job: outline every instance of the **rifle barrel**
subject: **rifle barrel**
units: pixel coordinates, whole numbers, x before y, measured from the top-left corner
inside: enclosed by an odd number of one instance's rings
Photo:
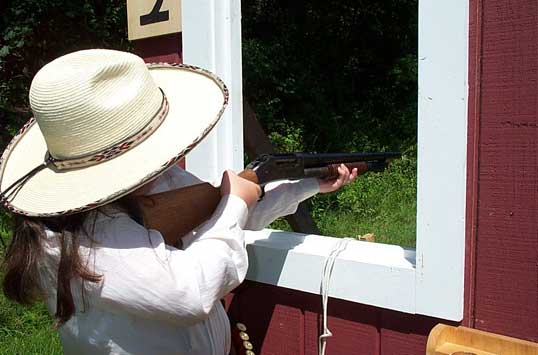
[[[357,170],[357,175],[361,175],[367,171],[380,172],[387,168],[389,162],[385,161],[360,161],[362,162],[344,163],[351,172],[355,167]],[[330,179],[335,178],[339,176],[338,170],[339,164],[330,164],[320,167],[313,167],[304,169],[304,177],[317,177],[326,179]]]
[[[334,165],[345,164],[351,169],[355,167],[360,171],[383,171],[391,160],[401,157],[400,152],[362,152],[360,153],[327,153],[321,154],[299,153],[277,154],[263,154],[249,164],[246,168],[255,172],[259,184],[265,184],[269,182],[284,179],[300,179],[306,177],[319,177],[332,176],[337,169],[335,167],[330,173],[326,170],[328,166]]]
[[[401,153],[397,152],[371,152],[373,153],[365,152],[359,153],[329,153],[319,154],[297,153],[294,156],[299,160],[303,160],[305,168],[323,166],[328,164],[347,163],[366,161],[385,161],[395,159],[401,157]]]

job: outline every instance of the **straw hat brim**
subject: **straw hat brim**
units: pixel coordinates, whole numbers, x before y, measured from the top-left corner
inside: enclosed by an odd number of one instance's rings
[[[228,93],[226,87],[217,77],[202,69],[183,65],[154,64],[149,66],[150,72],[156,83],[164,92],[169,104],[169,113],[156,131],[141,143],[122,154],[98,164],[79,169],[59,170],[49,166],[35,174],[19,188],[13,196],[4,201],[4,205],[13,212],[30,216],[53,216],[70,214],[87,210],[106,204],[131,192],[160,175],[164,171],[183,157],[199,143],[217,123],[228,101]],[[3,191],[15,181],[43,162],[47,151],[45,140],[37,124],[32,124],[20,132],[12,141],[4,153],[0,162],[0,191]]]

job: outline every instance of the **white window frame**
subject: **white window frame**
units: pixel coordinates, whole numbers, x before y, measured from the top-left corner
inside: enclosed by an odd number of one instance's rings
[[[468,0],[419,0],[419,15],[418,142],[417,241],[415,250],[393,245],[353,241],[339,256],[335,264],[329,294],[333,297],[414,314],[420,314],[458,321],[463,318],[466,178],[468,69]],[[217,181],[222,171],[227,168],[239,171],[243,168],[242,126],[241,49],[240,0],[183,0],[183,57],[185,63],[198,65],[217,73],[229,87],[231,94],[230,106],[215,131],[187,157],[187,168],[208,181]],[[323,262],[337,239],[335,238],[268,230],[258,232],[247,232],[250,265],[247,279],[284,287],[319,294]]]

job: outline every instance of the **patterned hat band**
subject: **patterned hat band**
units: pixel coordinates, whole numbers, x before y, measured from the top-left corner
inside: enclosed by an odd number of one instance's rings
[[[149,63],[132,53],[103,49],[87,49],[66,54],[44,65],[33,78],[29,93],[29,102],[34,116],[13,138],[0,156],[0,203],[13,213],[31,217],[48,217],[69,215],[94,209],[124,197],[159,176],[194,149],[217,124],[229,102],[229,92],[220,78],[204,69],[185,64]]]
[[[165,94],[161,91],[163,96],[161,105],[158,110],[143,128],[134,134],[117,143],[98,152],[73,158],[65,159],[58,159],[49,154],[47,159],[57,170],[63,170],[86,167],[98,164],[102,162],[113,158],[124,153],[133,148],[142,142],[154,132],[159,127],[166,117],[169,107]]]

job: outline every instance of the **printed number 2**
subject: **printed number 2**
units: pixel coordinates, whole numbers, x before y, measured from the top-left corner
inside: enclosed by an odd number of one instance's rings
[[[164,11],[161,12],[161,8],[163,1],[164,0],[156,0],[155,4],[150,13],[140,16],[140,26],[142,26],[155,23],[167,21],[169,20],[169,12],[168,10]]]

